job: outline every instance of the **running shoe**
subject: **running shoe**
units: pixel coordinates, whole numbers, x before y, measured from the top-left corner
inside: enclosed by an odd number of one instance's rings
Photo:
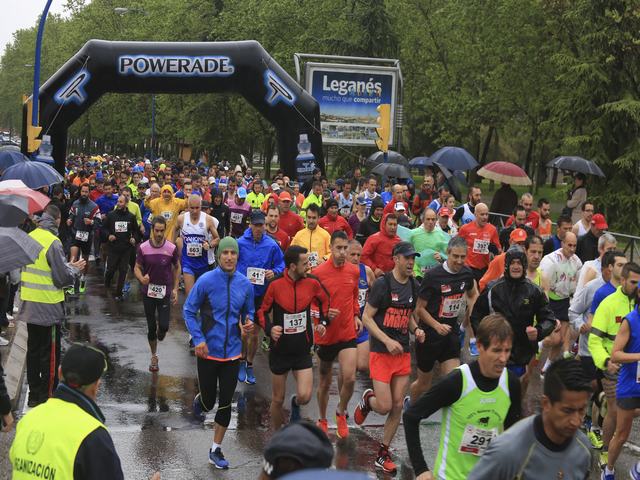
[[[590,430],[589,430],[587,435],[594,449],[599,449],[603,448],[603,442],[600,431]]]
[[[247,368],[246,361],[240,361],[239,366],[238,376],[238,380],[241,384],[242,383],[246,382],[247,378]]]
[[[10,314],[9,315],[7,312],[6,317],[8,321],[12,321],[14,320],[14,316]]]
[[[479,352],[477,348],[477,343],[475,338],[473,338],[470,340],[469,347],[470,355],[475,357],[478,356],[479,356]]]
[[[219,446],[215,451],[209,450],[209,463],[213,465],[218,469],[225,469],[225,470],[229,468],[229,462],[225,458]]]
[[[599,465],[603,470],[608,463],[608,451],[606,450],[602,450],[599,455]]]
[[[291,396],[290,404],[291,408],[290,412],[290,423],[294,423],[300,421],[301,415],[300,407],[297,403],[297,398],[296,394]]]
[[[123,288],[123,292],[126,293],[128,293],[130,291],[131,287],[131,283],[129,281],[125,281]]]
[[[349,430],[347,422],[346,414],[340,414],[336,412],[335,417],[336,418],[337,430],[336,432],[338,437],[342,439],[349,437]]]
[[[601,480],[615,480],[615,472],[610,473],[606,473],[606,469],[603,469],[601,473]]]
[[[149,367],[149,371],[154,373],[159,371],[158,361],[158,357],[157,355],[153,355],[151,358],[151,361]]]
[[[363,393],[360,401],[356,407],[354,411],[354,420],[357,425],[362,425],[366,419],[371,410],[369,404],[369,400],[374,394],[372,389],[366,389]]]
[[[80,281],[79,288],[79,292],[80,294],[84,294],[86,291],[86,281]]]
[[[606,418],[608,410],[608,403],[605,392],[603,391],[598,394],[598,396],[599,412],[602,419]]]
[[[328,435],[328,423],[327,419],[319,419],[316,424],[325,434],[326,435]]]
[[[405,396],[404,400],[403,401],[403,412],[406,412],[409,408],[411,405],[410,400],[410,396]]]
[[[1,336],[0,337],[0,346],[6,346],[10,344],[9,340]]]
[[[198,393],[194,398],[192,405],[192,409],[194,418],[199,421],[204,421],[206,416],[202,405],[200,393]]]
[[[267,336],[263,336],[261,343],[261,347],[263,351],[268,352],[270,348],[270,341],[268,337]]]
[[[381,469],[385,473],[391,474],[395,474],[397,470],[396,464],[392,460],[387,448],[380,447],[377,457],[375,461],[375,467]]]
[[[640,480],[640,462],[638,462],[629,470],[630,478],[633,480]]]
[[[253,368],[253,366],[249,366],[247,363],[246,370],[246,376],[245,383],[249,385],[255,385],[256,383],[256,379],[254,375]]]

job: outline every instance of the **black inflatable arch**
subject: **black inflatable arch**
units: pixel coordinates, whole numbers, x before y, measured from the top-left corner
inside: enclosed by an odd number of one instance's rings
[[[40,124],[51,136],[56,167],[60,172],[64,171],[68,128],[95,102],[105,93],[198,93],[231,92],[240,94],[264,116],[278,131],[278,154],[281,166],[288,175],[295,179],[295,160],[300,133],[307,133],[318,166],[324,171],[319,106],[315,99],[300,87],[271,57],[257,41],[176,43],[178,42],[115,42],[91,39],[40,88]],[[23,131],[23,145],[26,146],[25,135]]]

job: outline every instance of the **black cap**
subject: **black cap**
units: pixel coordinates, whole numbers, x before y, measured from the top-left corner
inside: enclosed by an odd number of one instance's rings
[[[84,343],[74,343],[67,351],[61,362],[62,375],[66,384],[70,387],[77,388],[89,385],[97,381],[107,369],[107,361],[103,352],[88,344]]]
[[[264,224],[265,222],[265,216],[263,212],[259,210],[255,210],[251,212],[250,217],[250,223],[253,224]]]
[[[393,250],[392,255],[401,255],[405,257],[414,256],[420,256],[420,254],[416,252],[413,246],[410,242],[405,241],[401,241],[394,246]]]
[[[277,478],[284,474],[277,470],[277,461],[281,458],[289,458],[299,461],[303,469],[311,469],[315,468],[326,469],[330,468],[334,453],[332,445],[325,433],[315,425],[309,422],[302,421],[289,424],[274,434],[265,449],[263,467],[266,474],[273,478]]]
[[[328,208],[335,207],[333,206],[338,207],[338,202],[334,199],[329,199],[326,203],[326,207]]]

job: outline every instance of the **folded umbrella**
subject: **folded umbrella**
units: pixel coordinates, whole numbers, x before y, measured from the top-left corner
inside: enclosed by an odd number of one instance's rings
[[[393,163],[380,163],[373,168],[371,172],[385,177],[404,178],[411,178],[411,174],[404,165]]]
[[[13,195],[26,198],[28,201],[28,213],[31,214],[44,210],[50,201],[50,198],[43,194],[29,188],[20,180],[8,180],[4,181],[0,181],[0,195]]]
[[[17,228],[5,227],[0,227],[0,272],[5,273],[33,263],[38,256],[43,247],[36,241],[23,231]]]
[[[591,161],[577,156],[560,156],[550,161],[547,165],[547,167],[556,168],[576,172],[604,177],[606,177],[598,165]]]
[[[0,171],[3,171],[16,164],[28,161],[28,158],[19,151],[16,151],[12,149],[7,149],[3,150],[0,150]]]
[[[446,146],[437,151],[430,156],[430,160],[439,164],[451,170],[459,170],[464,171],[473,169],[477,167],[478,163],[472,155],[463,148],[458,147]]]
[[[22,180],[27,187],[34,189],[40,188],[63,182],[64,178],[52,167],[45,163],[33,161],[26,161],[14,165],[10,167],[3,173],[2,180],[6,180],[17,179]]]
[[[404,156],[399,153],[395,151],[389,150],[387,157],[387,163],[393,163],[408,166],[409,164],[408,160]],[[384,162],[384,155],[382,151],[377,151],[371,155],[367,158],[366,163],[370,165],[376,165]]]
[[[4,195],[0,194],[0,227],[16,227],[22,223],[28,216],[29,201],[27,198],[14,195]]]
[[[500,161],[495,161],[487,164],[479,169],[477,173],[478,175],[491,180],[511,185],[531,185],[532,181],[521,167],[510,162]]]

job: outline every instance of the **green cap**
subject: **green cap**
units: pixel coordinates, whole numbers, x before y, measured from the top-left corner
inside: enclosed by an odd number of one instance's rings
[[[219,261],[220,254],[225,250],[232,250],[237,253],[239,253],[239,248],[236,239],[230,236],[228,236],[221,239],[218,246],[217,251],[217,260]]]

